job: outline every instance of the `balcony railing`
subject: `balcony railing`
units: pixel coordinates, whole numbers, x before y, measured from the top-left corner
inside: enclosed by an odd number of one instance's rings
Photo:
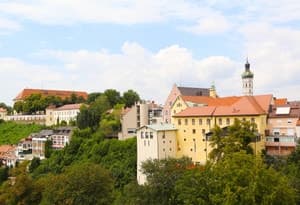
[[[287,135],[283,136],[277,135],[279,136],[274,135],[276,136],[270,136],[266,137],[265,147],[266,146],[272,146],[289,147],[295,147],[297,144],[297,140],[296,136],[291,136]]]

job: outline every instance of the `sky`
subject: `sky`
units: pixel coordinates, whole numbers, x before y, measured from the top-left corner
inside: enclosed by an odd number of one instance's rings
[[[132,89],[138,92],[143,99],[150,100],[163,104],[173,85],[208,88],[214,83],[219,96],[242,95],[242,87],[241,76],[247,56],[254,76],[254,94],[273,94],[276,98],[286,97],[291,100],[300,100],[300,0],[148,0],[25,0],[0,0],[0,101],[12,105],[12,99],[24,88],[75,90],[91,92],[100,92],[112,88],[122,92]]]

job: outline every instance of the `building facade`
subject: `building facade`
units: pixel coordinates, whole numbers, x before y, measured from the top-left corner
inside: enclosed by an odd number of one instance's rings
[[[266,150],[267,154],[272,155],[282,156],[291,154],[295,150],[298,143],[299,137],[300,126],[299,122],[300,116],[300,103],[288,103],[284,105],[275,106],[273,107],[268,119],[268,135],[265,142]]]
[[[50,126],[59,124],[63,121],[67,123],[68,124],[70,124],[71,121],[76,121],[77,115],[79,114],[80,110],[80,108],[82,104],[69,104],[56,108],[51,106],[46,109],[46,126]]]
[[[171,122],[172,112],[171,114],[171,109],[174,103],[178,96],[210,96],[210,89],[208,88],[202,88],[184,87],[179,87],[175,84],[174,84],[167,98],[163,107],[163,122],[165,123],[169,123]]]
[[[177,149],[176,133],[176,129],[173,125],[169,124],[164,124],[161,123],[153,125],[146,125],[142,127],[137,130],[137,180],[139,184],[146,184],[146,176],[142,172],[142,163],[148,160],[159,159],[165,159],[169,157],[175,158]]]
[[[122,125],[121,129],[122,129],[118,136],[119,139],[122,140],[130,138],[136,136],[136,130],[141,127],[150,124],[157,124],[162,122],[162,107],[158,105],[153,102],[139,102],[130,108],[127,108],[122,112],[121,117],[121,125]]]
[[[71,138],[73,129],[73,127],[61,127],[54,130],[52,136],[51,134],[50,138],[52,142],[52,148],[56,150],[58,150],[63,149],[66,145],[70,143]]]

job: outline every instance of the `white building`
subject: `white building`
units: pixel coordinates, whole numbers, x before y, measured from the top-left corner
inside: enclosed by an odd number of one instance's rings
[[[142,127],[137,130],[137,180],[139,184],[144,184],[146,181],[146,176],[142,172],[141,167],[143,162],[150,159],[164,159],[170,157],[176,158],[176,148],[177,150],[176,131],[177,129],[171,124],[165,124],[159,123],[161,124],[146,125]]]
[[[47,140],[50,140],[51,135],[53,134],[53,130],[42,130],[40,133],[32,134],[32,156],[35,157],[39,157],[40,159],[44,159],[45,157],[45,145]]]
[[[55,125],[64,121],[68,124],[71,122],[69,121],[76,121],[77,116],[80,111],[80,108],[82,104],[68,104],[57,108],[53,107],[48,107],[46,110],[46,126],[48,126]]]
[[[59,128],[54,130],[54,132],[50,137],[50,138],[52,141],[52,148],[55,149],[62,149],[68,144],[69,144],[71,137],[73,128],[71,127],[61,127]]]

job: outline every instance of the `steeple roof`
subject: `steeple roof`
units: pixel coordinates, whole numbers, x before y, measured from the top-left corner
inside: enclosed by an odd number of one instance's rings
[[[250,70],[250,63],[248,62],[248,58],[247,58],[245,66],[245,70],[242,74],[242,78],[244,79],[245,78],[253,78],[254,76],[254,75]]]

